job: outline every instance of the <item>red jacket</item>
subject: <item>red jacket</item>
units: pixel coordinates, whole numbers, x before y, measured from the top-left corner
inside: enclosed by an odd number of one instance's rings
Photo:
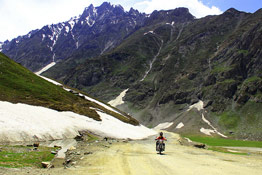
[[[161,136],[158,137],[154,140],[161,140],[162,139],[167,141],[167,139],[165,137]]]

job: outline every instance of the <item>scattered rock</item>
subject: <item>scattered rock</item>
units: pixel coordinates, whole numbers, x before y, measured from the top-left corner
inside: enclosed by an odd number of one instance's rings
[[[233,135],[235,133],[233,131],[229,131],[229,134]]]
[[[62,149],[62,146],[54,145],[54,148],[57,148]]]
[[[83,141],[84,139],[83,140],[83,135],[79,135],[74,138],[76,141]]]
[[[57,151],[51,151],[51,154],[57,154]]]
[[[92,152],[85,152],[84,155],[94,154]]]
[[[71,90],[68,91],[76,95],[80,95],[79,94],[77,91],[69,89]]]
[[[85,96],[79,95],[80,98],[85,99]]]
[[[33,147],[39,147],[39,143],[35,143],[34,142]]]
[[[41,163],[43,168],[49,168],[53,167],[50,162],[43,162]]]
[[[67,150],[71,151],[77,149],[73,146],[72,146]]]
[[[67,159],[65,162],[65,164],[69,164],[71,161],[71,159]]]
[[[208,106],[212,105],[213,101],[212,100],[208,100],[204,102],[204,104],[203,108],[207,108]]]
[[[205,149],[206,145],[204,144],[194,144],[194,147],[198,148]]]
[[[190,73],[188,76],[189,81],[190,80],[193,80],[196,76],[198,74],[194,73]]]
[[[245,94],[242,94],[238,97],[237,102],[239,104],[244,104],[248,101],[250,97],[249,96]]]

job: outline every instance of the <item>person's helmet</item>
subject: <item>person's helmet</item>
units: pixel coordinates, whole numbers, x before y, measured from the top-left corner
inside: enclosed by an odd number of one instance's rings
[[[160,132],[160,136],[163,136],[163,132]]]

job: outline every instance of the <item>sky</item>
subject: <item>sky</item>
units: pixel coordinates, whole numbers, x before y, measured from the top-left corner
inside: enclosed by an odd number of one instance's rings
[[[91,4],[95,6],[99,6],[105,1],[109,2],[112,4],[119,4],[123,6],[127,12],[132,7],[140,11],[148,14],[155,10],[161,10],[174,9],[178,7],[185,7],[189,8],[190,13],[199,18],[209,15],[217,15],[222,13],[232,7],[238,10],[252,13],[256,11],[260,8],[262,8],[262,0],[0,0],[0,41],[10,40],[21,35],[25,35],[32,30],[41,28],[46,25],[67,21],[72,17],[82,14],[83,10]]]

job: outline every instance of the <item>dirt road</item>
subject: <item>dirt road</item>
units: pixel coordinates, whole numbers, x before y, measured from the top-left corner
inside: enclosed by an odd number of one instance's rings
[[[85,158],[81,163],[78,168],[68,170],[67,174],[76,174],[113,175],[177,175],[212,175],[235,175],[239,175],[244,174],[255,175],[262,174],[262,156],[248,156],[236,155],[221,153],[189,147],[179,145],[178,140],[179,136],[171,133],[166,133],[168,140],[166,147],[166,151],[164,155],[156,154],[153,138],[142,141],[134,141],[127,143],[119,143],[113,144],[111,148],[101,150]]]
[[[73,167],[67,169],[61,168],[56,168],[48,170],[34,171],[38,174],[51,174],[85,175],[160,175],[243,175],[257,175],[262,174],[262,157],[257,155],[252,154],[248,156],[228,154],[216,152],[185,146],[181,146],[178,142],[179,135],[169,133],[164,133],[168,140],[166,144],[166,151],[164,155],[156,154],[154,138],[141,141],[131,141],[127,143],[120,142],[102,146],[91,148],[95,150],[92,154],[87,155]],[[29,174],[35,174],[30,169]]]

